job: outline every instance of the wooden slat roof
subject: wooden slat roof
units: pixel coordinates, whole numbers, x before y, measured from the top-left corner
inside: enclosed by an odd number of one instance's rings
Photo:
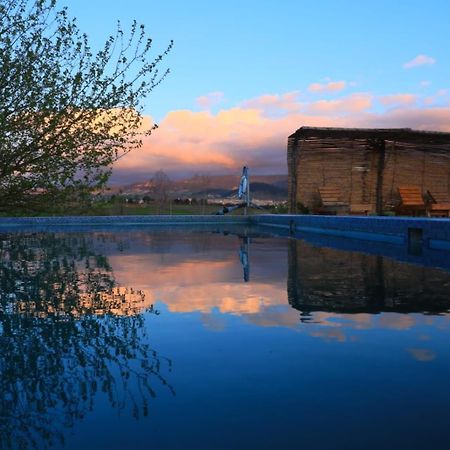
[[[450,132],[445,132],[414,130],[410,128],[392,128],[388,129],[364,128],[342,128],[320,127],[304,127],[298,129],[296,132],[289,136],[289,138],[305,139],[309,138],[330,139],[336,138],[345,139],[382,139],[392,141],[403,142],[411,144],[450,145]]]

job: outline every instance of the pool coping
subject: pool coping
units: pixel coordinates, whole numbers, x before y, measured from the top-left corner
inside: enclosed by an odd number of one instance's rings
[[[117,225],[121,226],[152,225],[198,225],[231,224],[250,224],[248,216],[229,216],[207,215],[129,215],[125,216],[58,216],[36,217],[0,217],[0,229],[5,228],[41,227],[44,226],[55,227],[59,226],[63,227],[78,226],[102,226],[106,225],[113,226]]]

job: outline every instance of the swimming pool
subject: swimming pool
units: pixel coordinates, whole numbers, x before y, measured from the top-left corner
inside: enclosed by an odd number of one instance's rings
[[[298,449],[349,449],[448,448],[450,433],[447,424],[450,366],[450,271],[407,263],[371,252],[345,251],[325,243],[277,236],[268,230],[230,224],[197,228],[154,228],[71,230],[1,232],[0,324],[1,448],[48,447],[70,449]]]

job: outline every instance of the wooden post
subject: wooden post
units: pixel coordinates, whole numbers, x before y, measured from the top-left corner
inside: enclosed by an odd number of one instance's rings
[[[287,154],[288,176],[288,209],[290,214],[297,214],[297,173],[299,169],[297,166],[298,155],[299,149],[298,150],[299,142],[297,138],[289,138],[288,141]]]
[[[376,150],[378,156],[377,161],[376,186],[376,215],[383,215],[383,180],[385,161],[385,139],[375,139],[373,142],[373,148],[375,152]]]

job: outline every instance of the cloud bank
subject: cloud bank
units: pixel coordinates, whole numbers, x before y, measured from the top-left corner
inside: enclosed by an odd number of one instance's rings
[[[143,147],[118,161],[113,172],[112,183],[140,181],[150,178],[156,170],[163,169],[172,177],[192,175],[196,173],[219,174],[237,174],[245,163],[254,173],[267,174],[287,173],[286,156],[287,137],[301,126],[378,127],[409,127],[419,129],[450,131],[450,103],[447,97],[440,96],[444,101],[438,104],[430,105],[426,98],[420,98],[415,94],[403,93],[377,97],[367,92],[354,93],[334,99],[304,100],[298,91],[279,94],[268,94],[244,101],[235,106],[215,112],[210,111],[178,110],[169,112],[160,123],[158,129],[144,141]],[[209,95],[213,101],[222,97]]]

